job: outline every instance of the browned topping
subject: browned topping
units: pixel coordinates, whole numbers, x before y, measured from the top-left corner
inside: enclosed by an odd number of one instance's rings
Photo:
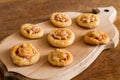
[[[40,31],[38,27],[34,27],[33,29],[32,27],[32,34],[35,34],[39,32]]]
[[[31,48],[31,46],[24,44],[22,45],[17,49],[15,53],[17,54],[15,55],[17,55],[24,58],[29,59],[33,56],[35,52],[34,49]]]
[[[106,34],[99,32],[92,31],[92,32],[90,35],[89,33],[89,37],[91,37],[100,41],[106,38]]]
[[[19,47],[18,50],[17,48],[15,52],[18,56],[19,51]]]
[[[58,62],[63,62],[67,60],[68,58],[68,54],[63,52],[59,52],[56,50],[53,54],[52,59]]]
[[[39,27],[33,26],[30,28],[26,28],[27,33],[31,34],[35,34],[39,32],[40,31]]]
[[[107,36],[106,34],[102,34],[101,36],[104,40]]]
[[[89,14],[91,15],[89,15],[85,14],[81,17],[81,21],[85,22],[83,23],[88,23],[96,21],[96,16],[94,15]]]
[[[59,30],[55,30],[57,31],[51,35],[56,39],[61,40],[65,40],[69,37],[69,33],[62,29],[57,29]]]
[[[103,39],[100,37],[96,37],[94,38],[100,41]]]
[[[63,22],[67,22],[68,21],[67,17],[66,17],[62,14],[56,14],[55,16],[55,20],[58,21]]]
[[[63,56],[62,60],[66,61],[68,58],[68,57],[67,53],[64,53]]]

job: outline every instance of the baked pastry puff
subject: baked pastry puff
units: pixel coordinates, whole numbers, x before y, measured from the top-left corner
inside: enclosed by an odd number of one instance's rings
[[[86,43],[89,44],[94,45],[107,44],[108,43],[110,39],[108,35],[102,31],[98,30],[93,30],[88,32],[84,35],[84,37],[83,38]]]
[[[30,39],[34,39],[41,38],[43,36],[44,32],[44,30],[39,26],[33,24],[27,23],[25,24],[23,24],[20,29],[20,33],[25,37]]]
[[[86,28],[90,28],[88,29],[93,28],[94,28],[99,25],[99,17],[97,15],[90,13],[83,13],[79,15],[76,19],[77,24],[82,27]]]
[[[50,44],[55,47],[66,47],[70,45],[74,42],[75,38],[75,34],[69,29],[63,28],[59,28],[55,29],[49,33],[47,37],[49,44]]]
[[[71,25],[72,23],[72,21],[70,17],[66,14],[59,12],[55,12],[57,13],[53,13],[50,18],[51,23],[57,27],[66,27]]]
[[[16,64],[18,66],[26,66],[34,64],[38,62],[40,58],[40,54],[36,49],[31,43],[21,43],[19,44],[18,44],[13,47],[12,46],[10,57],[11,55],[11,58],[14,64]]]
[[[65,66],[66,66],[73,62],[73,55],[72,57],[71,53],[64,49],[56,49],[52,51],[48,54],[48,61],[51,65],[58,66],[62,66],[60,67]]]

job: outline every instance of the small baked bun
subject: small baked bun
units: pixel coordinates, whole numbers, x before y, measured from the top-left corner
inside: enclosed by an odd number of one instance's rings
[[[44,30],[39,26],[33,24],[27,23],[25,25],[24,23],[21,27],[20,32],[24,37],[31,39],[35,39],[40,38],[43,36],[44,32]]]
[[[74,42],[75,38],[75,34],[69,29],[63,28],[57,28],[59,29],[54,29],[53,31],[49,33],[47,37],[49,44],[50,44],[55,47],[66,47],[70,45]]]
[[[82,27],[87,28],[94,28],[99,25],[99,19],[97,15],[90,13],[82,13],[84,14],[80,14],[76,19],[77,24]]]
[[[19,44],[18,44],[13,47],[12,47],[11,51],[11,55],[10,55],[13,62],[15,64],[18,66],[26,66],[34,64],[39,61],[40,55],[40,54],[32,44],[28,43],[21,43]]]
[[[71,25],[72,23],[72,21],[70,17],[66,14],[58,12],[54,13],[53,13],[50,18],[51,23],[56,26],[59,27],[66,27]]]
[[[72,57],[71,53],[64,49],[57,49],[52,51],[51,51],[48,56],[48,61],[51,65],[58,66],[66,66],[70,64],[71,62],[72,64],[73,59],[73,55]]]
[[[84,41],[89,44],[93,45],[106,44],[108,43],[110,39],[109,40],[109,36],[105,33],[101,31],[97,30],[93,30],[88,32],[84,35]]]

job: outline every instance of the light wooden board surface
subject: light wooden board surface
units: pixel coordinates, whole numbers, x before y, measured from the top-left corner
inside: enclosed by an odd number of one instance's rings
[[[66,48],[73,56],[74,60],[72,64],[65,67],[56,67],[49,64],[47,60],[47,56],[49,52],[55,48],[49,45],[46,38],[48,33],[51,32],[52,29],[57,28],[51,24],[50,21],[48,21],[36,24],[37,25],[41,26],[45,31],[44,37],[40,39],[34,40],[30,40],[25,38],[18,32],[15,33],[3,40],[0,46],[0,58],[2,61],[6,66],[9,72],[10,71],[16,72],[32,79],[36,79],[53,80],[68,80],[72,78],[83,71],[84,70],[91,64],[104,49],[109,48],[115,47],[118,43],[118,39],[119,35],[117,30],[113,24],[114,21],[116,16],[116,10],[112,7],[105,7],[107,8],[97,8],[101,11],[99,12],[101,13],[97,14],[100,19],[100,25],[95,29],[101,30],[107,33],[109,36],[111,40],[107,45],[104,45],[92,46],[85,44],[82,38],[82,37],[84,34],[93,29],[85,29],[80,27],[76,24],[74,19],[81,13],[75,12],[64,12],[67,14],[72,18],[73,22],[73,23],[70,27],[66,27],[72,30],[75,33],[76,37],[75,42],[70,46]],[[10,51],[11,47],[22,42],[31,42],[37,49],[41,54],[41,56],[40,61],[36,64],[31,66],[25,67],[18,67],[13,64],[10,58]],[[105,9],[107,9],[110,11],[108,12],[104,12]]]

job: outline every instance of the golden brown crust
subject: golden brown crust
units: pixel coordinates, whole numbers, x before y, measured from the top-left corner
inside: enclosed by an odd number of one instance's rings
[[[19,44],[18,44],[13,47],[12,47],[11,51],[11,55],[10,55],[13,62],[15,64],[18,66],[26,66],[34,64],[37,62],[38,62],[39,58],[40,58],[40,54],[32,44],[28,43],[21,43]]]
[[[71,18],[67,15],[63,13],[57,12],[55,13],[53,13],[50,18],[51,23],[56,26],[59,27],[66,27],[71,25],[72,23],[72,22]]]
[[[109,40],[109,36],[105,33],[101,31],[97,30],[93,30],[88,32],[84,35],[84,41],[89,44],[93,45],[106,44],[108,43],[110,39]]]
[[[52,46],[57,47],[66,47],[70,45],[74,42],[75,38],[75,34],[69,29],[63,28],[57,28],[59,29],[54,29],[53,31],[49,33],[47,37],[48,41]]]
[[[82,13],[84,14],[80,14],[76,19],[77,24],[82,27],[87,28],[94,28],[99,25],[99,19],[97,15],[90,13]]]
[[[71,53],[64,49],[57,49],[55,50],[50,52],[48,56],[48,62],[53,65],[56,66],[66,66],[70,64],[71,62],[72,64],[73,59],[73,55],[72,57]]]
[[[43,36],[44,32],[44,30],[40,27],[36,25],[28,23],[25,24],[24,23],[21,27],[20,32],[24,37],[31,39],[35,39],[40,38]]]

